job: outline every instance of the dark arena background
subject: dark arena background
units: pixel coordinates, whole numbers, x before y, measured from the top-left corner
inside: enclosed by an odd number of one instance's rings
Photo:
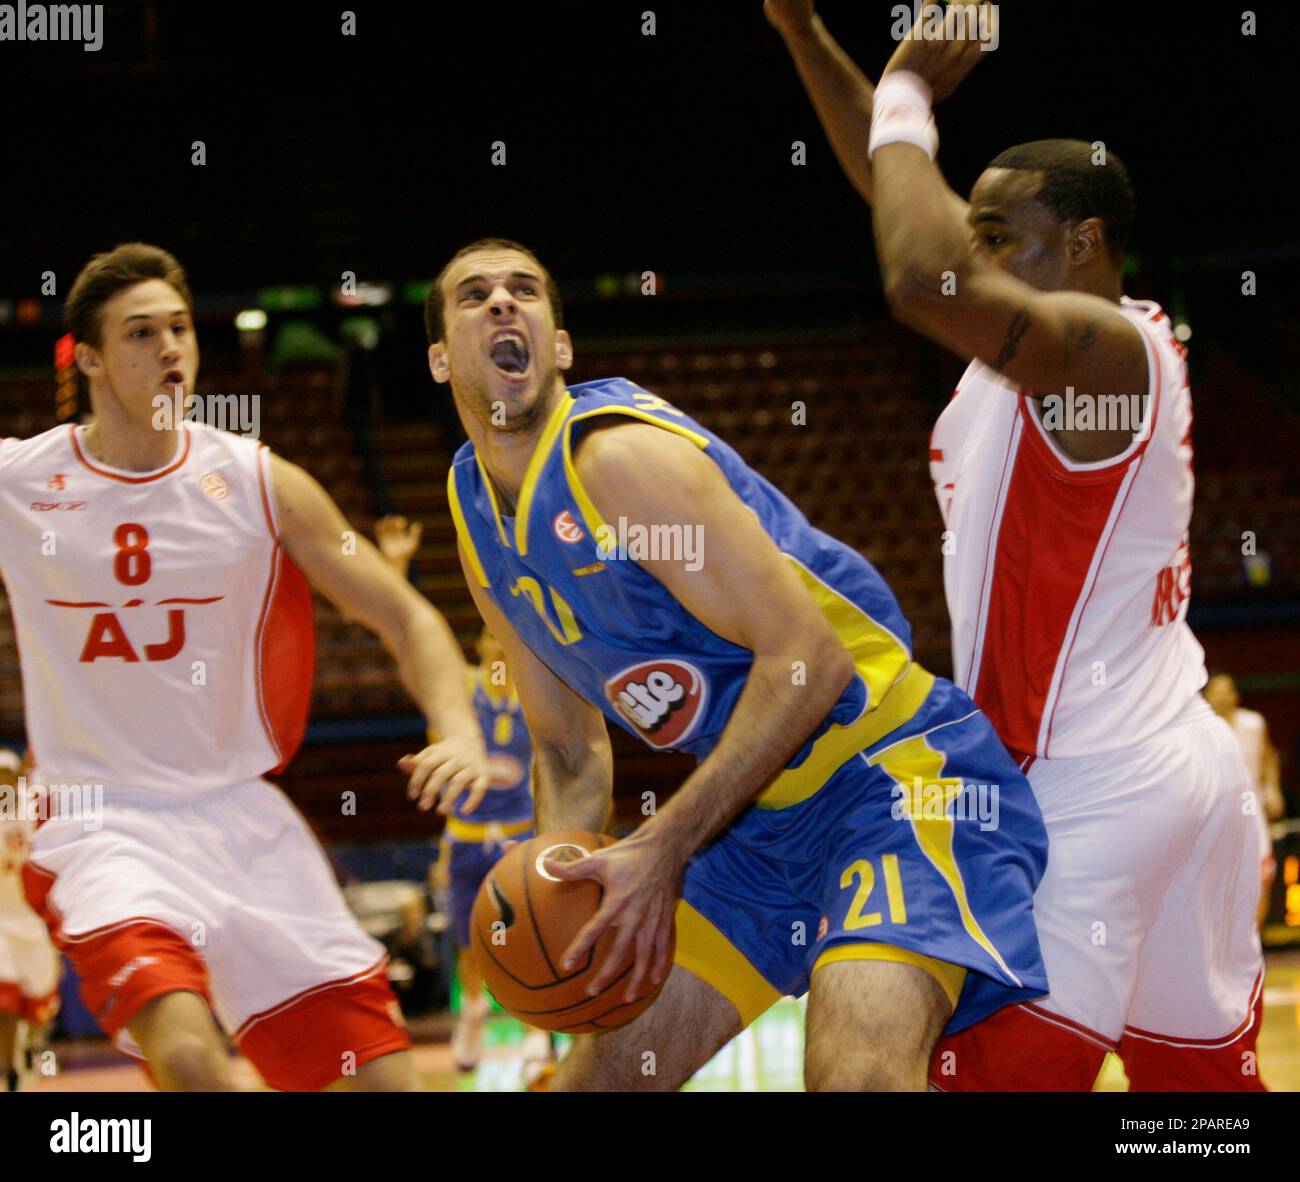
[[[249,5],[191,2],[103,4],[102,47],[0,40],[4,127],[0,148],[0,436],[30,437],[56,425],[55,349],[69,284],[92,254],[138,239],[171,250],[188,270],[202,355],[197,392],[256,397],[263,442],[316,475],[360,532],[397,513],[424,526],[409,578],[446,617],[472,660],[479,619],[461,574],[445,482],[451,456],[464,438],[447,390],[429,375],[421,308],[432,277],[459,246],[487,234],[521,240],[557,277],[577,358],[568,381],[623,375],[683,409],[726,439],[823,529],[860,549],[889,581],[912,625],[917,659],[937,674],[951,674],[939,517],[927,461],[930,431],[965,364],[892,318],[882,292],[869,212],[842,174],[762,0],[454,4]],[[1188,349],[1196,472],[1190,620],[1211,668],[1232,674],[1244,705],[1263,714],[1279,755],[1286,816],[1272,823],[1278,871],[1262,932],[1268,960],[1259,1063],[1274,1091],[1300,1089],[1300,502],[1295,459],[1300,443],[1300,175],[1294,133],[1295,6],[1252,7],[1258,28],[1244,34],[1242,5],[1001,5],[1001,45],[937,111],[944,175],[964,195],[993,155],[1021,141],[1060,136],[1102,142],[1126,161],[1139,199],[1125,292],[1162,303]],[[502,1012],[489,1018],[477,1071],[457,1073],[448,1044],[458,998],[443,905],[431,885],[442,823],[408,803],[396,759],[423,746],[423,723],[378,638],[316,598],[317,662],[306,741],[278,782],[318,834],[361,923],[387,945],[426,1085],[437,1090],[519,1090],[524,1028]],[[81,1001],[69,966],[45,1069],[30,1073],[29,1091],[143,1091],[151,1086],[142,1069],[111,1050]],[[690,1088],[747,1091],[801,1088],[802,1004],[787,998],[701,1072]],[[613,734],[617,833],[638,825],[646,791],[666,800],[694,764],[688,757],[654,754],[620,731]],[[874,81],[892,50],[890,5],[826,0],[817,6],[830,30]],[[21,752],[26,744],[18,651],[7,601],[0,596],[0,744]],[[1098,1089],[1123,1090],[1123,1070],[1109,1058]],[[246,1087],[263,1086],[241,1060]]]

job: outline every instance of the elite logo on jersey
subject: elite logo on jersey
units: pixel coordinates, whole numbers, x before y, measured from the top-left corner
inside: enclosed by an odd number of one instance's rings
[[[228,494],[228,485],[226,481],[220,474],[210,472],[203,475],[200,480],[200,488],[208,496],[215,501],[222,501]]]
[[[557,515],[553,522],[553,529],[558,539],[567,544],[574,544],[582,540],[585,536],[584,532],[572,517],[570,511],[566,509]]]
[[[605,689],[609,700],[624,718],[635,727],[648,744],[659,749],[672,748],[687,739],[703,713],[707,684],[700,670],[692,664],[672,658],[662,658],[644,662],[624,670],[606,682]]]
[[[488,758],[490,782],[489,789],[508,789],[517,786],[526,774],[526,770],[520,761],[509,755],[501,752],[492,752]]]

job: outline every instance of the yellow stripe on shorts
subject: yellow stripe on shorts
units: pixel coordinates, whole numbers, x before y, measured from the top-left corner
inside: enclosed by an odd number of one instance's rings
[[[921,969],[931,975],[944,991],[951,1005],[955,1009],[964,983],[967,971],[965,967],[940,960],[898,946],[879,943],[860,943],[832,946],[819,956],[813,968],[813,973],[827,964],[849,961],[881,961],[907,964]]]
[[[995,962],[1018,987],[1022,984],[982,929],[971,910],[963,878],[954,853],[954,822],[946,813],[963,788],[961,777],[941,777],[946,755],[929,744],[925,735],[921,734],[893,745],[871,757],[869,762],[880,767],[905,789],[898,802],[904,816],[910,821],[920,849],[938,871],[953,895],[966,932]],[[916,795],[925,796],[937,786],[943,793],[943,815],[939,817],[918,815],[914,805],[920,806],[925,802],[914,798],[914,786],[918,780],[927,791]]]
[[[769,983],[737,948],[705,917],[684,900],[679,900],[676,915],[676,947],[674,962],[703,980],[729,1000],[739,1012],[743,1026],[748,1026],[783,995]]]
[[[480,843],[485,841],[491,836],[512,837],[533,828],[534,821],[530,819],[508,823],[484,822],[467,822],[451,815],[446,822],[446,833],[455,840],[467,843]]]

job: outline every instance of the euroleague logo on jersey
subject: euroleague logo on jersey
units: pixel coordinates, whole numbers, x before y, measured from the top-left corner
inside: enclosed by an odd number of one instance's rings
[[[553,521],[553,529],[558,539],[567,544],[574,544],[582,540],[585,536],[584,532],[574,519],[570,511],[566,509],[557,515]]]
[[[707,684],[700,670],[691,664],[670,657],[644,662],[624,670],[607,681],[605,687],[609,700],[624,718],[631,723],[651,746],[662,749],[674,747],[688,738],[703,713]]]
[[[208,472],[201,477],[199,483],[201,490],[209,497],[215,501],[220,501],[226,498],[229,490],[226,480],[219,474],[212,472]]]

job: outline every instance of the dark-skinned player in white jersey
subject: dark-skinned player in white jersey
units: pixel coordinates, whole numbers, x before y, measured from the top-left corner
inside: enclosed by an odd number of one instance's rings
[[[766,0],[766,15],[782,34],[839,160],[861,196],[871,204],[883,284],[896,318],[972,362],[936,427],[930,445],[931,470],[946,528],[942,550],[953,637],[954,680],[986,711],[1033,786],[1047,824],[1051,854],[1034,906],[1052,991],[1049,999],[1009,1007],[939,1044],[931,1082],[945,1090],[1087,1090],[1108,1050],[1120,1053],[1134,1090],[1261,1090],[1255,1047],[1262,994],[1262,960],[1253,922],[1259,854],[1255,818],[1241,806],[1249,788],[1231,734],[1199,698],[1206,677],[1202,650],[1185,623],[1190,586],[1191,410],[1183,350],[1160,306],[1123,296],[1123,254],[1135,209],[1124,164],[1103,144],[1054,139],[1011,147],[982,172],[966,203],[949,188],[934,160],[938,139],[931,112],[998,43],[996,6],[960,5],[902,38],[875,89],[832,38],[808,0]]]

